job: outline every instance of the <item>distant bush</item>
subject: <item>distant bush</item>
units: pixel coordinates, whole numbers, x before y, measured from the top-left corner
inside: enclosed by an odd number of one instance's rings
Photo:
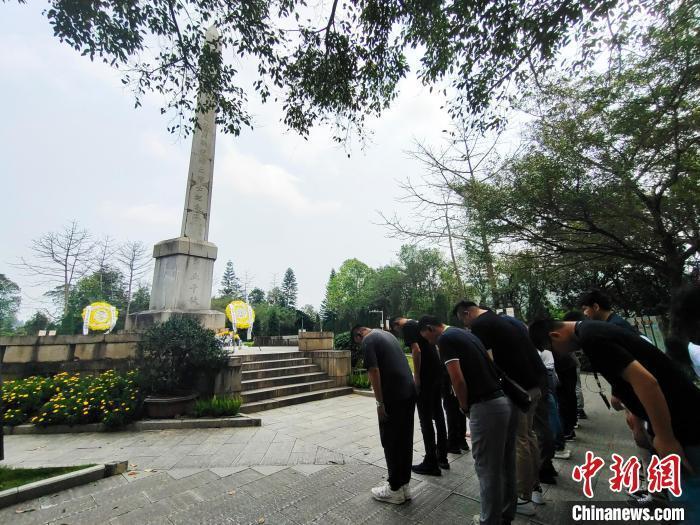
[[[334,348],[338,350],[351,350],[354,345],[351,338],[349,331],[345,332],[342,332],[335,335],[334,340]]]
[[[367,389],[371,388],[371,383],[367,374],[365,370],[353,370],[351,377],[351,383],[353,387],[361,389]]]
[[[197,417],[226,417],[238,415],[242,401],[240,397],[219,397],[215,396],[210,399],[198,399],[195,404],[194,411],[194,415]]]

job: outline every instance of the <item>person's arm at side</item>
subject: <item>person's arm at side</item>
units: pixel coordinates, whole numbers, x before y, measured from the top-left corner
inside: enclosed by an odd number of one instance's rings
[[[376,367],[372,367],[368,369],[368,374],[374,393],[377,405],[377,410],[379,421],[385,421],[388,415],[385,408],[381,386],[381,377],[379,369]]]
[[[414,374],[414,379],[417,389],[420,390],[421,385],[420,381],[421,359],[421,351],[420,347],[418,343],[411,343],[411,349],[413,362]]]
[[[665,397],[655,377],[635,359],[622,372],[623,379],[629,383],[642,404],[651,422],[654,433],[653,445],[656,451],[662,458],[670,454],[678,454],[686,467],[690,468],[682,447],[673,433],[669,408]]]
[[[459,360],[455,359],[445,363],[452,384],[453,390],[458,401],[461,409],[466,414],[468,407],[467,401],[468,397],[468,390],[460,365]]]

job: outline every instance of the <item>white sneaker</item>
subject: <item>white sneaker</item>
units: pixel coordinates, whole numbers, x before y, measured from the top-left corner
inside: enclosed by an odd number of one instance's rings
[[[536,514],[535,508],[532,501],[525,500],[519,497],[518,496],[516,511],[516,513],[527,516],[532,516]]]
[[[472,521],[472,525],[481,525],[481,521],[480,516],[478,513],[477,515],[473,515]]]
[[[531,501],[536,505],[544,505],[545,503],[542,489],[541,487],[537,487],[537,488],[533,490],[531,497]]]
[[[407,483],[402,487],[404,495],[405,500],[411,500],[412,498],[412,494],[410,490],[409,483]]]
[[[571,455],[571,451],[568,449],[567,449],[559,451],[555,451],[554,458],[557,459],[561,459],[563,460],[570,459]]]
[[[376,500],[394,504],[403,504],[406,500],[403,487],[402,486],[399,490],[393,491],[388,483],[371,489],[372,496]]]

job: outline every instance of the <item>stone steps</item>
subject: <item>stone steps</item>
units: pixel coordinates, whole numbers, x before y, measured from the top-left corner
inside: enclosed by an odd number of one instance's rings
[[[247,370],[242,367],[242,379],[244,382],[249,380],[270,378],[280,376],[285,376],[317,372],[321,370],[319,366],[315,364],[309,364],[307,365],[303,365],[274,368],[269,368],[253,370]]]
[[[303,383],[307,383],[327,379],[327,375],[320,370],[311,372],[293,375],[276,376],[267,378],[262,378],[244,379],[242,382],[243,391],[249,391],[287,385],[291,385]]]
[[[312,360],[309,358],[300,358],[300,357],[284,359],[270,359],[269,354],[265,360],[257,360],[245,362],[242,363],[242,371],[259,370],[264,369],[286,367],[312,364]]]
[[[298,352],[282,352],[246,355],[242,364],[242,385],[241,397],[243,401],[241,412],[254,412],[352,393],[352,388],[336,387],[336,382],[328,377],[318,364],[314,364],[311,359]]]
[[[273,398],[284,397],[291,395],[325,389],[329,388],[333,386],[333,381],[328,379],[309,382],[290,384],[252,390],[242,390],[241,396],[244,405],[247,403]]]
[[[250,413],[288,406],[318,400],[347,395],[353,393],[353,387],[334,387],[320,390],[273,398],[247,403],[242,406],[240,410],[246,413]]]

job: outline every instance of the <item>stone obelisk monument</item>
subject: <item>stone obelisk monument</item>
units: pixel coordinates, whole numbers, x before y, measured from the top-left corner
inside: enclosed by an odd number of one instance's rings
[[[204,113],[201,103],[204,95],[200,92],[197,117],[197,125],[194,129],[181,231],[180,237],[159,242],[154,247],[155,268],[149,310],[129,315],[126,324],[126,330],[142,330],[155,323],[163,322],[173,315],[185,315],[197,318],[205,328],[217,329],[225,327],[225,314],[211,309],[211,298],[213,274],[213,266],[217,256],[217,247],[208,240],[215,150],[216,114],[215,108],[209,108]],[[210,44],[218,39],[218,31],[213,27],[207,31],[206,40]]]

